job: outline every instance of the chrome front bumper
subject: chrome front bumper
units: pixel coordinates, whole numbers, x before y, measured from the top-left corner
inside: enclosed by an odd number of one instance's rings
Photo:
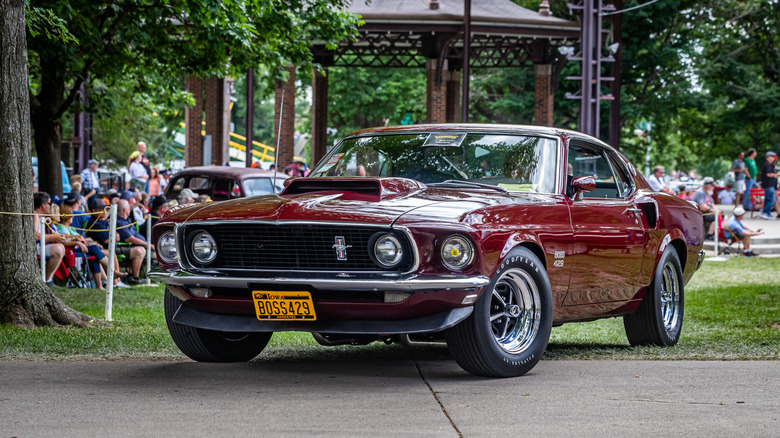
[[[475,276],[443,275],[422,277],[413,275],[384,279],[332,278],[314,278],[264,277],[233,277],[187,273],[188,272],[170,272],[157,271],[149,273],[149,277],[154,281],[168,285],[176,286],[205,287],[250,288],[250,284],[269,283],[284,285],[307,285],[313,288],[323,290],[386,291],[452,290],[470,290],[487,286],[490,282],[489,278],[481,275]]]
[[[697,265],[696,269],[698,270],[701,266],[704,260],[705,256],[705,251],[701,249],[698,255]]]

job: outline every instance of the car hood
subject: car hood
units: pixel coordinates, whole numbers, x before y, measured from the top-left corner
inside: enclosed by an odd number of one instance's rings
[[[415,222],[423,220],[459,222],[470,212],[500,203],[516,202],[517,198],[497,191],[432,188],[416,181],[397,178],[303,178],[292,181],[281,194],[261,196],[214,203],[199,208],[182,210],[169,217],[173,221],[233,221],[238,220],[354,222],[390,225],[406,214],[413,218]]]

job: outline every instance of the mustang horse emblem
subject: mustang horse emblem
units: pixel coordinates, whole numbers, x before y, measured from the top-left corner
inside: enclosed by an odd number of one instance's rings
[[[342,236],[335,236],[335,244],[331,247],[336,250],[337,260],[342,261],[347,261],[347,254],[346,250],[353,245],[345,245],[345,238]]]

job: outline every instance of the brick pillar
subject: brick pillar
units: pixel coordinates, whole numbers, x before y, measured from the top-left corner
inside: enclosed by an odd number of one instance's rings
[[[535,83],[534,94],[534,124],[541,126],[553,126],[553,104],[552,81],[552,66],[549,64],[534,64]]]
[[[445,71],[446,85],[446,122],[451,123],[460,121],[461,116],[460,105],[461,80],[462,74],[460,71]]]
[[[294,140],[295,130],[294,126],[295,118],[295,67],[290,66],[285,68],[289,75],[287,81],[284,82],[277,80],[275,88],[275,115],[274,124],[275,142],[274,146],[278,143],[279,145],[277,169],[282,170],[286,166],[292,162],[294,151]],[[282,114],[281,133],[279,133],[279,120],[282,97],[282,90],[284,90],[284,114]]]
[[[203,161],[202,157],[203,151],[202,137],[203,105],[203,91],[204,81],[194,76],[191,76],[186,79],[186,90],[194,95],[195,101],[194,106],[185,108],[186,139],[185,152],[185,167],[200,166]]]
[[[427,96],[426,100],[427,114],[427,123],[445,123],[447,114],[447,85],[446,80],[439,80],[437,69],[437,59],[428,59],[426,63],[427,81]],[[445,62],[441,69],[446,70],[447,66]]]
[[[312,146],[311,151],[312,155],[310,165],[313,166],[325,155],[327,146],[328,97],[328,78],[321,72],[314,70],[312,80],[312,111],[311,115],[312,125]]]
[[[228,158],[229,122],[229,83],[227,79],[213,76],[205,80],[205,119],[206,123],[205,127],[206,135],[211,135],[211,156],[207,164],[218,165],[222,165]]]

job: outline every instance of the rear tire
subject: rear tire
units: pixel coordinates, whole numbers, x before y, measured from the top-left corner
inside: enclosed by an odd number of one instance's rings
[[[657,267],[653,280],[641,304],[635,313],[623,316],[624,325],[629,343],[633,346],[647,345],[664,346],[674,346],[678,341],[682,330],[684,309],[684,284],[681,263],[675,248],[669,245],[664,252]]]
[[[261,353],[269,341],[273,333],[248,333],[224,332],[200,329],[183,325],[173,322],[173,317],[182,302],[166,288],[164,299],[164,309],[166,321],[169,331],[177,347],[186,355],[195,361],[206,362],[243,362],[251,360]]]
[[[508,255],[475,305],[473,313],[465,320],[444,332],[450,352],[460,366],[471,374],[489,377],[513,377],[523,375],[532,369],[541,358],[549,340],[552,324],[552,295],[549,280],[543,265],[528,248],[517,248]]]

